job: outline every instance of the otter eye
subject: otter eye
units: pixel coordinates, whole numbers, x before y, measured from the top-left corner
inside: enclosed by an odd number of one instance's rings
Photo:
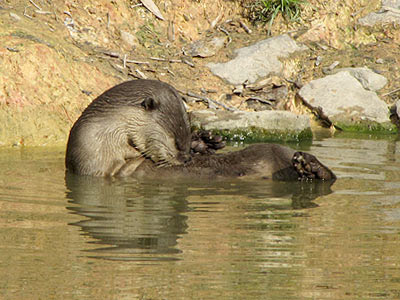
[[[149,97],[145,99],[141,102],[141,105],[146,111],[150,111],[154,110],[159,107],[159,103],[154,99],[150,97]]]

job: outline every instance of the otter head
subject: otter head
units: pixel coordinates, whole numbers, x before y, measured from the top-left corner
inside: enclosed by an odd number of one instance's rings
[[[186,110],[182,98],[176,90],[171,86],[163,82],[150,80],[137,80],[134,88],[135,94],[135,111],[127,114],[128,134],[128,141],[129,145],[135,148],[145,157],[150,159],[159,166],[170,165],[177,165],[182,164],[190,160],[190,151],[191,135],[190,126]]]

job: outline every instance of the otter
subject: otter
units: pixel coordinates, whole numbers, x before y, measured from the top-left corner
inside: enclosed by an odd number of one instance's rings
[[[149,161],[143,162],[136,170],[135,176],[140,177],[149,177],[162,176],[166,175],[170,177],[222,178],[230,177],[232,178],[255,179],[269,179],[282,181],[305,180],[321,180],[332,181],[332,184],[336,179],[336,175],[313,155],[305,152],[297,151],[281,145],[275,144],[253,144],[241,150],[224,153],[208,154],[193,154],[191,160],[183,165],[172,166],[167,168],[157,168],[154,164]]]
[[[212,135],[208,132],[191,132],[188,116],[182,98],[176,90],[168,84],[153,80],[135,80],[120,84],[103,93],[86,108],[71,129],[67,145],[66,158],[66,167],[69,172],[82,175],[103,176],[186,176],[214,178],[219,177],[235,177],[252,178],[256,177],[277,180],[317,179],[328,180],[335,180],[336,176],[313,155],[303,152],[297,152],[290,148],[275,144],[256,144],[239,151],[219,154],[213,152],[226,146],[221,137]]]
[[[68,140],[66,154],[66,169],[71,172],[82,175],[103,176],[130,176],[144,159],[149,159],[158,166],[171,166],[185,163],[190,157],[191,132],[188,117],[181,96],[173,87],[160,81],[152,80],[134,80],[122,83],[108,90],[95,99],[83,112],[71,129]]]

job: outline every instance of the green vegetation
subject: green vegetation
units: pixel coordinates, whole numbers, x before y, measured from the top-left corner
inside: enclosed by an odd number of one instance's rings
[[[269,22],[269,27],[273,24],[274,20],[280,12],[284,18],[289,21],[298,21],[300,16],[300,5],[306,1],[303,0],[256,0],[249,4],[249,18],[254,22]]]

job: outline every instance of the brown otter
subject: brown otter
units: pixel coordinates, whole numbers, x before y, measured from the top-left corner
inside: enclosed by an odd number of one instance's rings
[[[95,99],[84,111],[71,130],[67,146],[66,167],[70,172],[83,175],[104,176],[163,176],[161,175],[216,177],[258,177],[282,180],[307,179],[320,179],[331,180],[337,177],[311,154],[298,152],[283,146],[272,144],[260,144],[250,146],[243,150],[224,154],[213,154],[214,150],[221,148],[224,144],[220,137],[211,136],[207,132],[191,134],[188,118],[181,98],[176,90],[168,84],[152,80],[136,80],[123,83],[112,88]]]
[[[143,160],[148,158],[157,165],[176,165],[184,163],[189,157],[191,137],[190,127],[186,111],[181,97],[173,87],[163,82],[152,80],[135,80],[122,83],[106,91],[92,102],[83,112],[71,129],[68,141],[66,155],[66,168],[73,173],[84,175],[103,176],[129,176]]]
[[[316,157],[308,153],[302,152],[297,152],[290,148],[276,144],[253,144],[241,150],[220,154],[216,154],[194,155],[192,160],[183,165],[164,168],[156,168],[151,162],[147,161],[143,162],[137,169],[135,175],[141,177],[150,177],[166,175],[179,177],[183,176],[188,177],[192,176],[209,178],[226,177],[258,178],[287,181],[290,180],[311,180],[315,179],[324,180],[335,180],[336,176],[331,170],[318,161]]]

